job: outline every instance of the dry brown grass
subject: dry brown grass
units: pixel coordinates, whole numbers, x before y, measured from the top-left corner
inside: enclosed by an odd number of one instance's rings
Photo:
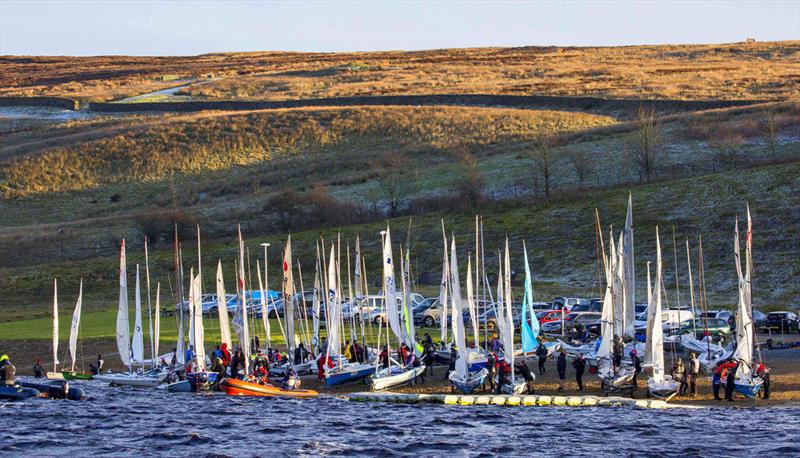
[[[507,94],[587,95],[628,98],[693,99],[748,99],[781,100],[799,96],[800,85],[800,41],[707,45],[675,45],[586,48],[561,47],[481,48],[402,52],[337,53],[285,53],[269,52],[213,54],[190,57],[0,57],[0,95],[56,95],[95,100],[115,99],[176,84],[158,81],[166,74],[204,79],[211,75],[220,80],[186,89],[185,93],[201,98],[222,99],[289,99],[384,94],[476,93]]]
[[[610,124],[615,120],[605,116],[547,111],[529,111],[506,109],[469,109],[454,107],[357,107],[351,108],[268,110],[233,115],[204,113],[193,116],[177,116],[143,123],[137,128],[127,129],[127,120],[119,120],[116,126],[103,125],[101,129],[76,132],[70,145],[70,139],[61,135],[59,146],[40,151],[36,149],[13,155],[0,164],[0,193],[7,198],[39,193],[85,189],[108,183],[163,179],[175,172],[199,173],[311,153],[319,147],[364,137],[379,137],[384,141],[421,148],[445,149],[460,145],[483,146],[498,143],[513,143],[527,140],[540,131],[566,132]],[[13,149],[14,145],[3,142],[1,151]]]

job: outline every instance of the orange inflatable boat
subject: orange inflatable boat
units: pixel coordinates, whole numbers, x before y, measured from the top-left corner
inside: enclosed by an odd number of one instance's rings
[[[254,383],[236,379],[225,378],[219,384],[219,389],[229,395],[236,396],[284,397],[307,398],[318,397],[318,392],[311,390],[304,390],[298,389],[292,390],[288,390],[273,386]]]

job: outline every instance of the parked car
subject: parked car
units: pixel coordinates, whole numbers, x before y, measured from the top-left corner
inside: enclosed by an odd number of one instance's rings
[[[540,324],[540,326],[545,323],[551,322],[556,320],[560,320],[564,314],[561,310],[547,310],[536,313],[536,316]]]
[[[589,300],[585,299],[573,297],[557,297],[553,299],[552,308],[567,308],[567,310],[572,311],[573,307],[582,304],[588,304]]]
[[[595,312],[571,312],[564,317],[564,326],[565,330],[569,330],[574,326],[578,324],[586,326],[599,320],[601,315]],[[551,334],[561,334],[562,322],[561,318],[553,321],[548,322],[541,325],[541,332]]]
[[[380,299],[375,301],[376,303],[380,303],[381,307],[373,309],[369,314],[368,318],[373,324],[380,325],[384,323],[387,317],[385,309],[382,304],[385,300],[381,295]],[[402,316],[402,304],[403,298],[397,295],[396,300],[398,316]]]
[[[769,330],[783,333],[800,332],[800,318],[794,313],[790,311],[779,311],[775,312],[770,312],[767,316],[765,325]]]
[[[678,328],[682,322],[694,318],[692,311],[688,308],[682,308],[673,308],[662,311],[661,318],[663,331],[668,332],[674,328]],[[646,335],[647,319],[646,313],[642,318],[642,320],[637,319],[634,324],[636,335]]]
[[[764,329],[766,326],[766,321],[767,315],[760,311],[753,308],[752,313],[752,318],[756,329]],[[734,313],[727,321],[729,325],[734,330],[736,326],[736,321]]]
[[[535,313],[539,311],[548,311],[552,309],[552,304],[545,302],[532,302],[530,307],[534,310],[534,314]]]
[[[602,300],[592,301],[588,301],[582,302],[576,305],[570,309],[570,312],[597,312],[597,313],[601,312],[603,303]]]
[[[767,315],[759,310],[753,309],[752,311],[753,319],[756,329],[760,329],[765,328],[766,325]],[[735,319],[732,319],[733,323],[730,323],[732,328],[735,328]]]
[[[707,335],[712,336],[717,336],[722,335],[729,339],[731,335],[731,328],[725,319],[713,318],[703,319],[702,317],[683,321],[678,328],[674,330],[673,334],[677,335],[692,334],[696,329],[695,338],[700,339]]]
[[[494,308],[487,310],[479,315],[477,316],[478,328],[485,328],[491,331],[495,330],[497,327],[497,318]],[[514,304],[512,311],[512,317],[514,328],[521,326],[521,316],[519,312],[520,310],[521,304]],[[469,327],[471,327],[471,323],[468,319]]]
[[[422,314],[419,318],[419,324],[425,327],[432,327],[440,325],[441,321],[442,306],[440,302],[437,298]],[[415,315],[415,325],[417,322],[417,318]]]
[[[727,321],[731,319],[735,319],[735,315],[734,312],[727,310],[709,310],[700,314],[700,317],[714,318],[718,318]]]

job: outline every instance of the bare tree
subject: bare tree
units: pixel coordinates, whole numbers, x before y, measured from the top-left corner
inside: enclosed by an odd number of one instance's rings
[[[396,151],[391,151],[384,156],[383,160],[374,164],[373,168],[377,171],[381,194],[384,196],[391,217],[397,216],[400,206],[407,196],[411,189],[413,175],[413,171],[406,157]]]
[[[717,157],[719,162],[724,166],[731,168],[737,168],[739,161],[739,149],[744,142],[744,140],[740,134],[731,131],[727,129],[723,129],[718,132],[718,136],[710,144],[718,150]]]
[[[478,162],[474,154],[467,151],[463,151],[459,153],[461,170],[462,175],[457,184],[458,189],[465,201],[469,204],[470,208],[474,208],[478,206],[483,196],[483,190],[485,182],[484,178],[478,168]]]
[[[534,171],[537,176],[541,178],[544,184],[545,195],[549,197],[550,193],[551,185],[557,158],[553,151],[553,147],[555,144],[555,140],[553,136],[545,133],[540,133],[534,138],[531,153]]]
[[[638,128],[636,134],[637,146],[630,150],[630,155],[637,165],[640,172],[640,180],[642,176],[649,182],[651,178],[655,174],[659,159],[660,147],[660,127],[658,123],[654,107],[650,107],[640,106],[636,121]]]
[[[592,170],[594,165],[592,156],[584,150],[579,149],[575,151],[570,155],[569,159],[574,169],[579,182],[580,189],[584,189],[584,184]]]
[[[774,109],[770,108],[765,112],[764,127],[764,132],[767,138],[768,145],[773,158],[776,154],[777,140],[777,118]]]

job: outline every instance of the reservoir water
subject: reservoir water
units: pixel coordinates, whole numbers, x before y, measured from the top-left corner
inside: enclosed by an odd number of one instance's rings
[[[351,402],[330,395],[310,400],[229,397],[221,394],[178,394],[157,390],[109,387],[96,382],[84,382],[88,398],[85,402],[38,400],[0,403],[0,450],[13,455],[62,456],[100,455],[107,456],[312,456],[325,455],[350,456],[638,456],[800,456],[800,407],[640,410],[629,408],[585,408],[418,405]]]

